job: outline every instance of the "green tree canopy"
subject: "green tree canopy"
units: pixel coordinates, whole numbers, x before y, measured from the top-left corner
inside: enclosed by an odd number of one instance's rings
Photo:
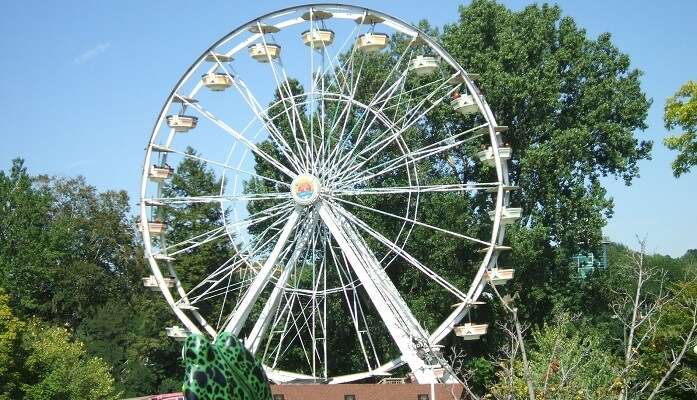
[[[669,149],[679,151],[678,155],[672,163],[672,168],[675,176],[679,177],[684,174],[689,172],[692,166],[697,165],[697,82],[693,81],[688,81],[672,96],[666,100],[664,115],[665,126],[667,130],[680,129],[684,130],[681,134],[665,137],[664,142]]]
[[[83,343],[72,339],[69,331],[63,328],[49,326],[35,319],[25,322],[14,316],[11,311],[9,297],[0,290],[0,363],[0,399],[22,399],[33,400],[56,399],[72,400],[85,399],[97,400],[118,398],[108,364],[101,359],[89,355]]]

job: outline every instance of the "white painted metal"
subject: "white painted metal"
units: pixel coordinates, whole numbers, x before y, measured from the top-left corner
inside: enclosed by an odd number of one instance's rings
[[[334,4],[315,4],[276,11],[244,24],[214,44],[186,72],[165,102],[147,148],[141,184],[140,220],[155,222],[154,209],[200,203],[217,203],[232,214],[221,227],[177,243],[169,243],[164,225],[143,224],[144,248],[153,273],[146,284],[159,289],[184,327],[177,334],[204,331],[214,337],[220,330],[239,334],[257,300],[266,302],[245,343],[256,352],[264,350],[267,373],[273,381],[317,380],[339,383],[386,375],[406,362],[422,383],[454,380],[450,370],[438,354],[437,347],[477,303],[486,283],[499,284],[512,278],[512,270],[497,270],[497,258],[507,247],[503,245],[505,226],[519,217],[519,209],[509,207],[510,186],[506,160],[511,156],[500,135],[508,128],[500,126],[470,75],[426,34],[389,15],[364,8]],[[414,227],[483,245],[483,259],[467,291],[459,289],[403,249]],[[490,192],[494,200],[491,238],[478,238],[422,220],[418,210],[422,195],[467,193]],[[443,288],[457,306],[432,333],[426,332],[416,319],[383,269],[398,258]],[[368,371],[332,377],[325,361],[338,350],[327,349],[326,296],[344,297]],[[489,146],[477,156],[480,162],[494,167],[496,179],[485,183],[468,182],[433,184],[421,182],[416,165],[423,160],[443,156],[454,170],[458,161],[449,155],[468,141],[488,139]],[[154,174],[153,165],[164,166],[176,158],[197,160],[224,171],[225,183],[234,190],[189,197],[168,197],[161,194],[168,177],[164,170]],[[383,30],[413,37],[372,99],[363,104],[355,98],[364,72],[358,54],[384,50],[391,37],[373,32],[375,23]],[[426,146],[415,146],[405,139],[420,120],[442,105],[465,115],[480,113],[485,123]],[[194,287],[183,287],[176,274],[177,257],[228,237],[237,253]],[[201,115],[234,142],[225,162],[185,152],[179,133],[195,127]],[[298,24],[307,30],[302,39],[308,47],[306,94],[292,94],[280,51],[284,34]],[[356,294],[359,287],[368,293],[402,355],[388,362],[380,362]],[[217,92],[228,89],[222,96],[237,96],[248,106],[253,118],[242,129],[214,114],[198,91],[206,87]],[[232,57],[246,49],[260,63],[251,74],[271,73],[265,77],[276,85],[280,99],[269,107],[262,106],[247,78],[250,73],[238,69]],[[290,345],[300,346],[313,374],[299,374],[277,367]],[[348,208],[398,222],[400,227],[395,237],[387,237],[357,217]],[[364,204],[361,199],[403,195],[407,200],[403,216]],[[251,157],[259,157],[283,175],[283,179],[265,176],[249,166]],[[201,314],[198,304],[214,298],[233,306],[230,314],[221,306],[214,316]],[[301,176],[312,177],[312,196],[304,200],[293,187]],[[249,178],[265,182],[277,188],[268,193],[242,191]],[[407,176],[407,184],[388,186],[380,184],[382,178],[397,171]],[[350,33],[342,40],[328,29],[334,21],[351,23]],[[388,251],[379,260],[363,238],[362,234]],[[272,204],[248,217],[242,211],[247,204]],[[276,144],[278,153],[268,153],[257,145],[266,138]],[[307,127],[301,121],[301,107],[317,112]],[[338,274],[341,285],[327,287],[327,272]],[[189,124],[173,123],[166,115],[190,117]],[[407,88],[406,81],[419,74],[424,84]],[[351,128],[349,116],[359,114],[364,122]],[[264,229],[250,237],[250,227],[264,225]],[[333,117],[324,105],[337,104]],[[300,276],[306,276],[310,286],[299,285]],[[428,52],[415,51],[416,44],[430,48]],[[279,129],[282,120],[291,132]],[[288,39],[298,41],[296,29]],[[335,249],[330,234],[340,246]],[[376,162],[389,151],[392,155]],[[201,73],[205,79],[191,79]]]
[[[516,208],[504,207],[501,211],[500,220],[501,218],[501,224],[511,224],[515,222],[522,217],[522,208]],[[492,221],[496,218],[496,211],[490,211],[489,214]]]
[[[314,233],[318,215],[316,211],[312,210],[313,216],[310,223],[305,226],[296,243],[292,254],[285,266],[276,284],[256,322],[245,342],[246,347],[253,353],[256,353],[278,307],[287,282],[290,277],[301,254],[304,250],[310,237]]]
[[[463,338],[465,340],[476,340],[487,333],[488,328],[488,324],[480,324],[466,323],[461,326],[457,326],[454,330],[456,335]]]
[[[255,302],[268,282],[273,270],[276,266],[276,263],[288,239],[295,228],[300,215],[299,210],[294,210],[287,221],[275,246],[256,276],[249,289],[227,325],[225,326],[224,331],[236,335],[240,332]]]
[[[412,71],[416,74],[422,76],[430,74],[434,72],[438,69],[438,65],[437,61],[435,57],[425,56],[419,55],[410,61],[409,68]]]
[[[493,268],[487,272],[487,279],[491,284],[496,285],[502,285],[513,279],[514,275],[514,269],[505,269]]]
[[[319,214],[346,256],[367,293],[401,352],[403,359],[407,362],[420,383],[438,382],[433,373],[433,367],[427,365],[425,361],[418,354],[419,345],[425,343],[427,335],[413,315],[391,281],[387,276],[375,257],[352,227],[334,214],[325,204],[319,206]]]
[[[359,50],[366,53],[372,53],[377,52],[386,48],[389,40],[389,38],[386,34],[380,33],[374,33],[370,32],[359,36],[356,42],[356,45]]]

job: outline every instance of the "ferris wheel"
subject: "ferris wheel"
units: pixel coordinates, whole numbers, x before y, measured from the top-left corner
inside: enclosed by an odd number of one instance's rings
[[[386,375],[406,365],[419,383],[452,382],[456,380],[439,348],[449,334],[471,341],[487,333],[487,324],[472,322],[472,311],[480,302],[487,285],[501,285],[512,278],[514,270],[499,266],[500,256],[511,249],[504,245],[505,226],[519,219],[521,209],[509,207],[510,190],[507,163],[512,151],[501,139],[506,127],[498,125],[472,75],[424,32],[387,14],[350,5],[316,4],[278,10],[241,25],[201,54],[176,84],[162,108],[146,150],[141,187],[140,218],[145,250],[153,274],[143,279],[145,286],[160,291],[182,325],[167,327],[167,334],[178,340],[193,332],[215,336],[223,331],[236,335],[263,361],[269,378],[277,382],[303,381],[341,383]],[[188,161],[203,163],[220,177],[220,186],[181,193],[167,190],[176,168]],[[215,207],[219,220],[214,228],[182,236],[177,229],[196,226],[176,211],[188,207]],[[406,277],[443,300],[429,311],[430,327],[415,317]],[[218,265],[197,265],[204,272],[192,275],[193,262],[182,262],[215,243],[224,260]],[[434,256],[453,249],[473,249],[461,272]],[[355,356],[364,367],[350,371],[338,367],[342,358]],[[435,206],[447,203],[463,215],[445,215]]]

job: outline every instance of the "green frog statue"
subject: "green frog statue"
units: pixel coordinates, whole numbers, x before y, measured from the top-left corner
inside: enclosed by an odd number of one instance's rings
[[[185,377],[183,386],[184,398],[188,400],[271,400],[271,391],[269,383],[262,366],[236,337],[227,333],[220,333],[212,343],[207,337],[200,334],[190,334],[183,345],[182,354],[185,366]]]

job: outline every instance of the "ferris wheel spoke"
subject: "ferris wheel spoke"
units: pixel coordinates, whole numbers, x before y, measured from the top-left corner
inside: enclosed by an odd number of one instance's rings
[[[242,291],[243,289],[247,287],[253,282],[253,278],[249,278],[229,284],[223,287],[216,287],[216,288],[206,292],[205,294],[195,298],[188,304],[195,305],[204,302],[208,302],[221,296],[225,296],[232,292]],[[229,272],[224,276],[230,277],[235,273],[233,272]],[[219,330],[219,325],[215,327]]]
[[[299,235],[298,240],[293,244],[294,248],[292,253],[281,273],[254,326],[251,332],[245,341],[245,345],[252,353],[256,353],[267,330],[269,325],[271,315],[275,314],[284,292],[288,281],[296,268],[300,255],[306,250],[308,239],[314,235],[317,225],[317,213],[313,212],[310,222],[299,228],[303,230]]]
[[[442,78],[442,77],[435,81],[441,83],[427,95],[422,98],[414,107],[410,108],[407,112],[394,122],[395,125],[403,121],[406,121],[400,128],[405,130],[412,125],[431,110],[442,102],[459,88],[456,86],[451,88],[445,93],[440,95],[438,99],[434,101],[431,101],[445,86],[449,84],[448,79]],[[420,111],[425,104],[430,103],[432,104],[424,111]]]
[[[252,266],[254,262],[250,262],[249,257],[242,257],[235,265],[235,269],[227,271],[225,275],[218,279],[211,279],[212,284],[206,290],[191,301],[192,305],[200,302],[209,300],[214,297],[217,297],[224,293],[234,292],[237,294],[235,307],[233,307],[233,311],[237,309],[241,300],[240,296],[248,291],[249,286],[255,281],[257,270]],[[241,281],[236,282],[235,284],[224,287],[218,287],[225,279],[235,272],[241,272],[243,276]],[[257,246],[262,248],[276,238],[280,232],[274,235],[261,246]],[[220,329],[220,320],[216,329]],[[228,316],[226,323],[230,320]],[[225,311],[221,308],[223,312]]]
[[[376,239],[384,245],[390,250],[395,252],[410,264],[429,278],[441,286],[460,300],[464,301],[468,296],[438,274],[423,264],[398,245],[394,243],[372,228],[363,221],[342,207],[337,207],[338,212],[364,231]],[[421,224],[440,231],[449,233],[455,235],[459,234],[425,224]],[[389,215],[397,217],[395,215],[387,213]]]
[[[274,231],[279,231],[278,226],[282,226],[289,219],[293,206],[290,204],[280,204],[270,208],[258,211],[243,219],[237,220],[233,223],[225,224],[222,228],[229,230],[230,228],[249,227],[265,221],[272,220],[270,224],[262,231],[255,235],[255,240],[245,242],[244,247],[237,247],[233,241],[232,243],[235,248],[236,255],[243,258],[246,261],[250,261],[243,255],[251,250],[258,250],[264,247],[249,248],[253,244],[256,246],[263,241],[267,234]],[[278,232],[274,236],[280,234]]]
[[[288,342],[282,351],[279,356],[282,358],[296,341],[300,343],[303,352],[308,365],[311,365],[310,357],[302,334],[305,329],[309,330],[309,324],[307,315],[305,314],[305,310],[310,304],[311,300],[309,300],[304,305],[299,301],[299,297],[297,293],[293,293],[297,300],[299,307],[298,313],[293,313],[290,309],[291,321],[296,333]]]
[[[213,51],[208,54],[213,58],[220,69],[222,69],[238,92],[255,116],[258,121],[265,127],[270,136],[277,144],[280,151],[293,166],[296,171],[300,171],[302,163],[295,157],[293,153],[288,154],[287,150],[291,150],[290,147],[283,137],[279,129],[273,123],[253,94],[247,87],[242,80],[232,75]]]
[[[342,129],[341,129],[339,138],[334,147],[328,155],[327,160],[329,164],[334,161],[338,155],[340,155],[341,148],[339,147],[343,142],[344,133],[346,130],[346,126],[350,116],[351,116],[350,111],[353,105],[353,100],[358,89],[360,80],[362,76],[364,63],[367,57],[361,57],[360,65],[356,74],[354,64],[355,64],[354,55],[356,50],[356,46],[353,46],[351,54],[343,65],[348,67],[344,71],[344,73],[347,78],[351,88],[348,99],[344,108],[345,114],[346,115]],[[332,131],[336,128],[338,121],[332,126]],[[363,116],[368,116],[364,111]],[[352,128],[350,133],[353,133],[354,128]]]
[[[373,367],[371,364],[361,330],[356,304],[360,307],[360,301],[357,301],[357,288],[354,284],[347,267],[342,271],[341,265],[347,266],[348,264],[343,253],[343,265],[339,260],[332,246],[329,246],[331,254],[340,283],[343,295],[350,313],[353,327],[360,346],[365,363],[370,371]],[[371,345],[375,354],[375,358],[379,365],[379,359],[376,352],[372,337],[369,332],[369,327],[365,318],[364,314],[362,314],[362,320],[366,331],[370,340]],[[348,287],[350,287],[353,295],[349,298]],[[344,281],[344,274],[346,277],[346,284]]]
[[[250,150],[275,167],[281,172],[292,178],[296,175],[280,162],[258,147],[253,143],[213,114],[209,111],[205,110],[202,106],[197,103],[193,103],[185,97],[179,96],[180,99],[196,110],[201,115],[230,135],[233,138],[237,141],[245,145]]]
[[[286,200],[291,198],[290,192],[267,192],[265,193],[252,194],[254,193],[235,195],[219,195],[197,196],[162,197],[156,197],[144,200],[151,202],[156,202],[170,205],[183,204],[210,203],[235,202],[242,201],[253,201],[276,200]]]
[[[288,296],[285,292],[283,298],[285,301],[282,307],[277,308],[276,314],[274,318],[273,322],[270,328],[270,332],[266,339],[266,342],[263,354],[261,357],[262,360],[268,360],[269,352],[270,350],[272,354],[277,354],[277,351],[280,351],[278,345],[275,345],[272,349],[273,340],[277,333],[277,328],[287,314],[287,310],[291,303],[288,300]],[[285,327],[285,321],[284,324]]]
[[[198,156],[196,155],[170,148],[168,148],[168,152],[180,155],[184,157],[201,161],[209,164],[218,166],[222,168],[234,171],[267,181],[277,184],[289,187],[291,184],[284,182],[271,178],[247,171],[219,162]]]
[[[257,252],[269,245],[273,241],[281,234],[280,230],[274,234],[268,239],[264,240],[265,236],[287,220],[287,218],[280,218],[267,227],[264,231],[259,234],[256,241],[246,243],[245,247],[238,249],[236,253],[232,258],[228,260],[206,277],[186,294],[186,298],[193,295],[197,290],[203,287],[207,284],[211,284],[211,286],[207,287],[206,291],[191,301],[192,303],[201,301],[204,296],[220,284],[225,277],[218,278],[219,275],[227,271],[234,272],[240,265],[244,264],[250,269],[254,262],[249,256],[245,256],[246,253],[252,254]],[[230,262],[236,258],[240,259],[230,266]]]
[[[292,317],[292,309],[294,305],[297,298],[297,293],[290,293],[286,300],[287,306],[283,309],[285,309],[285,317],[283,329],[279,333],[278,343],[276,345],[273,351],[274,353],[273,359],[272,368],[275,368],[278,362],[283,346],[284,341],[290,330]]]
[[[283,355],[282,352],[284,348],[284,342],[289,335],[292,329],[294,321],[293,318],[293,309],[299,301],[298,293],[290,293],[284,297],[286,301],[286,305],[284,308],[284,324],[282,329],[278,333],[278,337],[276,345],[273,351],[274,354],[273,359],[273,367],[276,367],[279,359]]]
[[[182,253],[188,252],[196,248],[219,239],[227,236],[227,232],[224,226],[207,232],[202,235],[197,235],[197,236],[178,243],[169,247],[176,248],[188,244],[188,246],[179,249],[175,251],[169,252],[168,251],[167,256],[172,257]]]
[[[412,101],[411,95],[416,92],[417,92],[434,85],[440,83],[440,80],[435,80],[411,89],[400,92],[397,96],[393,96],[386,100],[387,105],[383,108],[383,112],[388,112],[401,106]],[[388,103],[393,99],[397,101],[392,104]],[[406,99],[402,100],[402,97],[406,97]],[[392,117],[396,119],[396,115]]]
[[[365,123],[367,120],[367,116],[364,120],[356,140],[347,157],[340,158],[337,164],[341,164],[344,159],[348,158],[354,149],[357,148],[363,137],[370,128],[377,118],[378,113],[382,112],[383,109],[396,90],[403,85],[406,78],[406,71],[403,71],[396,80],[386,88],[385,87],[404,60],[406,54],[409,52],[414,41],[412,39],[403,51],[395,64],[389,72],[374,96],[368,103],[368,107],[380,106],[378,110],[374,115],[370,123],[365,128]],[[379,101],[384,97],[388,98],[384,101]]]
[[[359,168],[388,146],[391,142],[395,140],[404,132],[411,127],[414,123],[420,119],[442,102],[445,97],[441,97],[419,115],[408,121],[396,130],[390,135],[383,138],[384,134],[377,137],[367,146],[357,153],[348,161],[345,164],[356,161],[356,159],[367,153],[370,155],[365,160],[352,166],[351,169]],[[406,115],[391,124],[386,132],[396,127],[399,122],[411,112],[411,109]],[[421,103],[415,106],[412,110],[415,110],[421,107]]]
[[[289,83],[289,79],[280,57],[278,58],[279,62],[278,64],[281,68],[282,76],[280,76],[276,69],[275,64],[269,53],[267,51],[267,62],[269,65],[277,87],[279,96],[285,101],[285,99],[289,100],[292,106],[293,121],[297,121],[297,124],[301,132],[305,146],[306,166],[311,165],[313,160],[312,159],[309,147],[309,140],[304,127],[302,118],[300,116],[300,112],[296,103]],[[296,122],[291,122],[290,126],[294,136],[296,143],[300,141],[296,133]],[[260,37],[264,48],[268,48],[265,36],[263,33]],[[257,26],[260,31],[262,30],[261,23],[257,21]],[[288,95],[287,99],[283,94],[284,89]]]
[[[247,93],[254,99],[258,109],[263,112],[263,119],[268,119],[268,123],[276,132],[276,136],[275,141],[286,148],[291,153],[288,155],[298,161],[298,164],[306,168],[309,162],[306,152],[299,147],[301,143],[306,144],[306,140],[300,139],[297,135],[297,130],[296,125],[302,125],[300,122],[296,124],[295,119],[297,105],[294,100],[298,96],[303,96],[291,94],[288,88],[288,97],[284,96],[285,86],[277,82],[278,93],[280,100],[274,103],[269,109],[282,103],[283,110],[274,116],[269,118],[267,111],[263,109],[258,101],[253,96],[252,92],[243,80],[238,79],[240,87],[244,88]],[[293,138],[293,142],[295,149],[295,153],[283,136],[281,129],[276,126],[274,121],[282,115],[286,116]]]
[[[443,101],[444,96],[433,102],[427,109],[411,119],[407,119],[405,123],[398,127],[398,124],[407,118],[411,114],[421,109],[421,107],[433,97],[447,82],[444,80],[437,88],[408,111],[401,117],[388,126],[388,130],[394,130],[393,134],[384,138],[383,137],[384,135],[376,137],[370,144],[357,153],[353,160],[357,157],[359,157],[366,153],[377,154],[388,144],[398,137],[415,123]],[[380,147],[379,151],[373,149]]]
[[[273,207],[270,209],[260,211],[247,218],[237,221],[232,224],[228,224],[210,230],[166,247],[161,253],[166,255],[172,257],[181,253],[186,252],[220,238],[228,235],[228,229],[233,228],[248,227],[260,223],[278,216],[286,212],[290,207],[290,202]],[[189,246],[181,248],[184,244]],[[258,214],[262,216],[257,217]],[[179,250],[171,251],[175,249]]]
[[[424,227],[462,239],[488,246],[492,245],[491,243],[469,236],[465,235],[442,228],[409,218],[404,217],[357,203],[339,197],[329,196],[331,199],[363,209],[382,215],[402,220],[403,221]]]
[[[245,295],[239,306],[232,315],[230,320],[223,330],[234,335],[238,335],[248,316],[253,306],[269,279],[279,257],[285,246],[292,232],[295,230],[300,214],[299,210],[294,210],[291,214],[282,230],[278,241],[269,255],[264,264],[260,269],[254,281]]]
[[[372,157],[363,159],[362,162],[353,166],[348,170],[342,173],[343,178],[340,181],[342,187],[359,182],[367,181],[378,176],[383,175],[396,169],[413,164],[421,160],[438,154],[460,146],[463,144],[481,137],[485,134],[479,131],[489,124],[483,124],[459,133],[417,150],[406,153],[361,171],[359,168],[366,164]],[[474,132],[480,132],[474,135],[468,135]]]
[[[417,193],[421,194],[426,193],[453,192],[478,191],[500,186],[498,182],[491,182],[489,183],[477,183],[455,184],[429,185],[404,186],[400,187],[380,187],[376,188],[370,187],[351,189],[340,189],[331,191],[331,196],[350,196],[373,195],[400,194],[406,194]]]
[[[307,157],[306,151],[302,150],[300,146],[301,143],[306,144],[306,140],[301,140],[297,135],[297,130],[295,120],[296,108],[297,106],[294,101],[294,98],[302,95],[293,95],[291,92],[288,97],[284,96],[285,87],[282,88],[283,85],[277,83],[278,93],[280,100],[274,103],[269,109],[282,103],[283,110],[274,116],[269,117],[267,112],[260,105],[255,97],[254,100],[258,107],[258,109],[263,111],[264,119],[268,119],[268,123],[276,132],[276,141],[282,143],[290,153],[290,156],[297,160],[299,165],[307,168],[309,161]],[[295,149],[295,153],[283,136],[281,129],[275,126],[274,120],[283,115],[286,116],[293,138],[293,142]],[[240,80],[239,85],[244,88],[249,95],[253,96],[251,91],[244,81]]]
[[[387,135],[388,131],[392,130],[395,124],[380,118],[382,110],[381,108],[371,113],[372,117],[366,128],[366,123],[368,119],[367,112],[364,112],[364,118],[361,125],[356,139],[346,154],[339,157],[335,164],[339,170],[350,163],[356,156],[352,157],[369,130],[377,119],[381,119],[386,126],[386,129],[377,136],[380,137]],[[396,83],[390,86],[390,95],[399,88],[401,81],[406,77],[403,74]]]
[[[338,80],[337,71],[342,75],[342,79],[347,93],[351,93],[350,87],[355,86],[351,81],[350,75],[347,69],[352,68],[356,51],[356,46],[352,46],[349,55],[343,63],[339,61],[339,56],[342,54],[343,50],[349,42],[354,42],[358,38],[359,26],[357,23],[350,34],[346,38],[342,44],[337,50],[333,59],[336,62],[332,62],[332,58],[330,57],[326,46],[323,49],[330,60],[330,64],[333,70],[336,63],[337,70],[333,71]]]
[[[341,116],[344,115],[342,127],[339,131],[339,135],[333,147],[330,146],[331,150],[329,150],[323,164],[323,167],[331,169],[335,167],[335,162],[341,151],[341,147],[344,143],[345,132],[347,131],[347,125],[352,115],[351,110],[353,107],[353,100],[358,89],[358,83],[362,74],[363,60],[362,60],[355,83],[354,83],[343,108],[340,117],[335,119],[329,132],[334,132],[341,121]],[[367,115],[367,111],[364,110],[362,117]],[[352,133],[355,127],[352,128],[350,133]]]

